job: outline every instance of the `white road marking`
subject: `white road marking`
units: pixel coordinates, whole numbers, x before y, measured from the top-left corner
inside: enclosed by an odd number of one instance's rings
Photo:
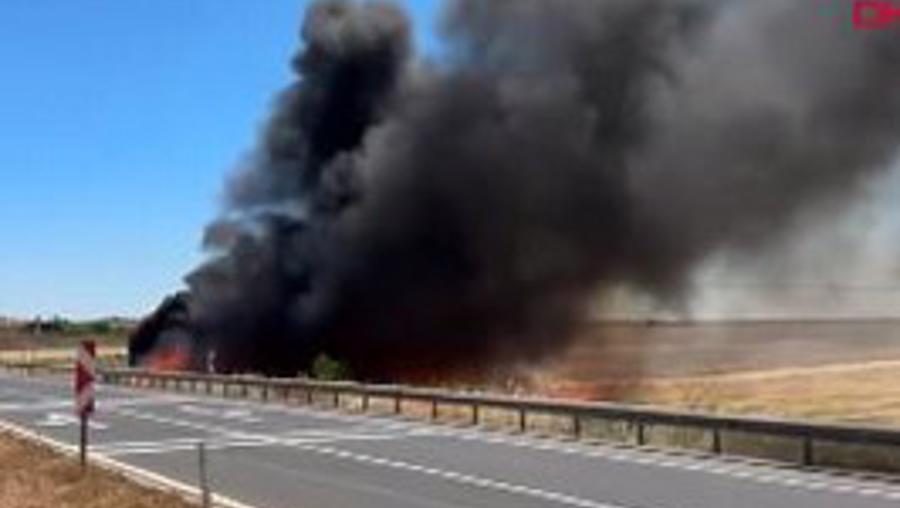
[[[178,406],[178,410],[188,414],[235,421],[243,423],[262,423],[263,419],[255,415],[248,409],[224,409],[207,407],[195,404],[185,404]]]
[[[80,426],[80,420],[75,414],[51,412],[46,414],[43,418],[35,421],[34,424],[39,427],[50,428],[75,427]],[[101,431],[108,430],[109,426],[93,418],[88,420],[89,429]]]
[[[435,477],[455,483],[535,498],[559,504],[581,508],[625,508],[627,507],[587,499],[561,493],[468,474],[450,470],[445,470],[412,463],[352,452],[325,446],[304,445],[297,448],[316,453],[365,464],[422,474]]]
[[[601,445],[584,445],[547,441],[536,441],[526,436],[512,436],[484,433],[477,430],[436,427],[425,423],[401,421],[370,415],[352,415],[306,408],[256,404],[251,401],[215,400],[220,404],[256,409],[258,414],[266,412],[301,415],[318,419],[346,422],[392,430],[403,430],[408,437],[443,437],[537,450],[578,455],[583,457],[618,461],[649,466],[655,466],[664,461],[670,462],[672,468],[722,476],[757,483],[804,489],[813,492],[827,492],[846,495],[857,495],[861,487],[827,475],[801,472],[807,478],[799,479],[789,476],[790,471],[768,468],[754,464],[742,462],[724,464],[713,459],[692,457],[688,455],[674,459],[666,455],[638,449],[605,448]],[[884,499],[900,499],[900,491],[882,488]],[[171,424],[171,419],[160,417]],[[859,483],[868,487],[872,483]],[[680,465],[671,464],[680,461]],[[210,426],[199,426],[206,429]]]
[[[895,485],[866,479],[836,477],[825,472],[809,472],[771,467],[751,461],[738,461],[731,463],[732,467],[725,467],[716,459],[704,456],[691,456],[688,452],[677,459],[682,465],[670,464],[676,461],[664,459],[665,455],[652,451],[627,448],[623,450],[621,446],[594,444],[573,445],[566,443],[549,443],[545,440],[537,441],[526,436],[510,436],[485,433],[477,430],[436,427],[427,423],[397,421],[389,416],[343,414],[317,409],[273,405],[264,405],[254,401],[224,400],[216,398],[215,403],[254,410],[258,413],[275,413],[300,415],[321,420],[352,422],[370,427],[395,428],[405,428],[407,436],[432,437],[444,437],[545,451],[549,451],[605,460],[652,465],[665,461],[674,468],[687,471],[700,472],[763,484],[770,484],[803,489],[810,491],[878,497],[890,500],[900,500],[900,492]],[[133,389],[105,386],[104,392],[126,394],[133,396],[138,392]],[[199,404],[209,400],[201,397],[179,397],[178,401]],[[41,383],[59,388],[59,384],[39,379]],[[157,393],[150,400],[159,400]],[[210,426],[203,425],[207,431]]]
[[[859,487],[847,482],[856,482],[862,486],[876,485],[884,492],[881,497],[892,500],[900,499],[900,491],[893,485],[876,483],[871,480],[859,480],[839,478],[824,472],[809,472],[769,467],[754,461],[730,461],[727,467],[719,460],[705,456],[696,457],[687,452],[675,459],[661,453],[635,448],[598,444],[575,444],[542,440],[536,441],[530,436],[493,434],[477,430],[435,426],[428,423],[400,421],[399,425],[406,426],[409,437],[418,434],[414,429],[426,428],[430,430],[419,435],[426,437],[443,437],[544,451],[560,452],[565,449],[567,453],[584,457],[648,465],[653,465],[664,460],[680,461],[681,465],[672,467],[682,470],[722,476],[755,483],[777,485],[808,490],[812,492],[826,492],[849,495],[858,494]],[[273,412],[300,415],[321,419],[388,426],[393,427],[397,421],[392,419],[373,415],[345,414],[308,408],[270,405],[260,406],[251,401],[227,400],[229,404],[269,409]],[[795,473],[803,478],[799,484],[792,480],[791,473]]]
[[[207,450],[220,450],[237,448],[282,447],[295,447],[304,445],[354,441],[382,441],[396,439],[398,436],[346,432],[322,431],[308,431],[300,436],[295,432],[282,435],[237,434],[216,436],[209,438],[183,438],[155,441],[123,442],[110,442],[92,447],[110,456],[160,454],[184,451],[192,451],[196,449],[198,443],[204,442]]]

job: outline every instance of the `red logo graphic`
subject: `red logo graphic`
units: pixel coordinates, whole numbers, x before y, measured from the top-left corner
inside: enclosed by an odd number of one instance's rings
[[[889,28],[900,21],[900,7],[892,0],[856,0],[853,5],[853,25],[855,29],[866,30],[876,30]]]

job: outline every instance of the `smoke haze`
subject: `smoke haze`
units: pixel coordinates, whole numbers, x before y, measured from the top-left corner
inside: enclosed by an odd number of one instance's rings
[[[392,3],[327,1],[311,5],[301,28],[302,47],[292,63],[297,79],[279,97],[257,148],[228,184],[226,210],[204,237],[211,260],[188,277],[202,349],[215,349],[221,369],[293,374],[321,351],[349,362],[357,374],[372,381],[470,374],[540,358],[561,350],[599,293],[624,287],[671,309],[685,305],[696,268],[719,254],[753,255],[790,241],[802,227],[850,207],[870,180],[888,169],[900,141],[900,54],[896,31],[854,32],[820,17],[799,2],[702,0],[518,0],[514,2],[449,1],[442,29],[448,54],[437,64],[416,57],[406,15]]]

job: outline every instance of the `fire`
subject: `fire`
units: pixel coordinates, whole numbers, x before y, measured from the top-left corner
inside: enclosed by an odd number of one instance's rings
[[[191,357],[188,347],[178,344],[157,348],[143,363],[146,368],[153,371],[181,371],[190,369]]]

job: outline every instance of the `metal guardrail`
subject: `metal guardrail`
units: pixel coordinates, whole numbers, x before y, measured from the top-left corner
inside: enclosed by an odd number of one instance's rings
[[[217,391],[226,397],[233,396],[248,397],[252,388],[262,400],[294,400],[299,391],[308,404],[313,404],[315,396],[328,395],[334,408],[340,407],[342,396],[354,396],[360,399],[362,412],[370,411],[370,399],[376,398],[393,400],[393,413],[402,414],[404,401],[427,402],[431,407],[430,418],[437,421],[440,405],[467,406],[470,411],[472,426],[483,423],[483,409],[500,409],[517,413],[519,430],[525,432],[528,428],[528,417],[532,414],[552,415],[569,419],[572,438],[582,439],[585,422],[597,420],[623,422],[632,430],[635,444],[642,446],[648,444],[646,429],[655,426],[697,429],[711,433],[708,452],[723,454],[723,433],[736,432],[799,440],[801,452],[795,461],[805,466],[819,466],[816,452],[818,444],[825,442],[854,445],[890,447],[900,459],[900,429],[869,426],[800,422],[781,419],[715,415],[656,408],[603,403],[566,401],[456,392],[400,386],[369,385],[346,382],[327,382],[305,379],[276,379],[251,376],[232,376],[189,373],[165,373],[123,369],[104,369],[100,374],[102,381],[110,384],[151,387],[210,394]]]
[[[74,365],[65,365],[48,363],[18,362],[0,362],[0,368],[10,372],[19,373],[27,376],[39,374],[47,374],[51,375],[62,374],[68,374],[74,372]]]

